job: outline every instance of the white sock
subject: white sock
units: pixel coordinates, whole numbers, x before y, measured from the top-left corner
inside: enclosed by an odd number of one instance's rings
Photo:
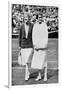
[[[44,74],[44,81],[48,80],[47,79],[47,67],[45,67]]]

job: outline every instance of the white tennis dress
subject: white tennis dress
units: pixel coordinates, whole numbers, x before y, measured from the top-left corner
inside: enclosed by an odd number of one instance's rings
[[[36,23],[33,28],[32,39],[34,48],[37,48],[37,49],[42,48],[46,48],[48,43],[48,32],[46,23],[42,22],[42,24],[40,24]],[[41,69],[46,65],[47,65],[45,57],[46,57],[46,51],[48,50],[41,50],[37,51],[34,49],[34,54],[32,60],[31,68],[37,69]]]

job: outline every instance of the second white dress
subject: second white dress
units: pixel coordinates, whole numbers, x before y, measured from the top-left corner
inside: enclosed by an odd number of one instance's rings
[[[40,24],[36,23],[34,26],[32,36],[33,44],[34,48],[39,49],[41,48],[44,49],[42,48],[47,48],[48,40],[48,31],[46,23],[42,22],[44,23]],[[45,49],[43,50],[39,50],[37,51],[34,49],[34,52],[31,65],[31,68],[38,69],[43,69],[43,67],[47,65],[46,56],[47,50]]]

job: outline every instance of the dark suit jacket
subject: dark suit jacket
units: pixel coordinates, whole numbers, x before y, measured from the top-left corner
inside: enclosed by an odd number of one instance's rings
[[[19,36],[19,46],[22,48],[32,48],[33,47],[32,40],[32,36],[33,24],[29,23],[29,25],[28,36],[26,40],[25,26],[23,23],[20,29]]]

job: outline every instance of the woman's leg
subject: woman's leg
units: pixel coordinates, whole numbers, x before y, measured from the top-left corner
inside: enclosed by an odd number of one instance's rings
[[[47,50],[46,52],[46,58],[44,64],[44,81],[47,81]]]
[[[29,70],[29,66],[31,69],[30,65],[31,59],[32,61],[32,55],[33,57],[32,52],[32,48],[30,48],[29,47],[28,52],[26,55],[28,56],[26,63],[26,67],[25,76],[25,80],[28,80],[29,78],[30,73]]]
[[[30,73],[29,72],[29,65],[30,64],[26,63],[25,75],[25,80],[28,80],[29,78]]]
[[[36,79],[35,80],[37,81],[41,79],[41,70],[39,70],[38,73],[38,75]]]
[[[47,67],[48,66],[44,67],[44,81],[47,81]]]

